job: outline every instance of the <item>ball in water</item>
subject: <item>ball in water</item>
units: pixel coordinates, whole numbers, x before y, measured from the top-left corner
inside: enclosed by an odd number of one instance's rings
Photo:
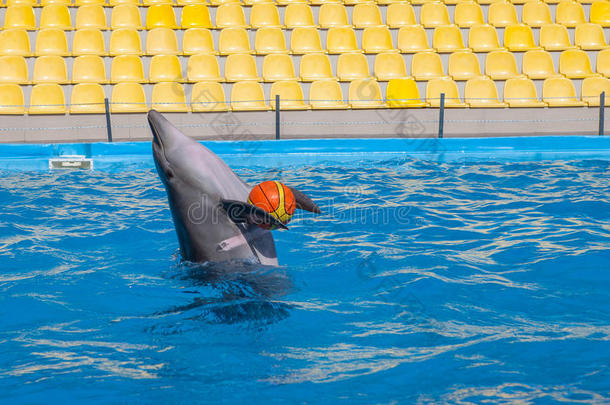
[[[251,191],[248,198],[248,203],[252,204],[262,209],[286,225],[291,219],[296,207],[296,202],[293,194],[290,188],[277,181],[265,181],[255,186]]]

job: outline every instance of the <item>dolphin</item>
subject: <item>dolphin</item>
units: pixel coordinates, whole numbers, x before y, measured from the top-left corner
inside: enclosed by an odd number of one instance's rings
[[[244,260],[277,267],[278,263],[272,232],[258,225],[269,224],[276,228],[287,228],[284,224],[256,206],[246,203],[251,187],[238,176],[226,163],[210,150],[195,140],[183,134],[158,112],[152,109],[148,114],[148,121],[153,135],[152,148],[156,169],[165,188],[183,259],[192,262],[220,262],[234,260]],[[295,197],[297,208],[319,213],[320,209],[311,199],[298,190],[291,188]]]

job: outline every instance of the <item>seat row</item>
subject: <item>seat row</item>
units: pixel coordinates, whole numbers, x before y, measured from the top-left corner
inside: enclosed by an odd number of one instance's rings
[[[541,101],[532,80],[524,78],[516,78],[506,81],[504,87],[504,101],[500,101],[495,83],[487,77],[473,78],[466,82],[463,102],[456,84],[451,78],[444,77],[427,82],[425,99],[421,98],[416,83],[411,79],[393,79],[388,84],[384,99],[378,83],[372,79],[361,79],[350,82],[347,103],[337,81],[330,80],[314,81],[310,87],[309,98],[306,103],[300,83],[293,81],[275,82],[271,88],[269,100],[265,98],[263,88],[259,83],[247,81],[235,83],[231,89],[230,107],[227,103],[223,87],[217,82],[198,82],[192,88],[190,103],[187,103],[183,85],[173,82],[162,82],[153,86],[151,100],[151,107],[163,112],[205,112],[267,110],[275,108],[275,96],[280,96],[280,108],[297,110],[314,109],[439,107],[441,94],[445,94],[445,106],[449,108],[474,108],[590,106],[599,105],[601,91],[610,96],[610,78],[589,78],[583,81],[581,100],[577,97],[573,83],[567,78],[549,78],[544,81]],[[57,84],[38,84],[32,87],[28,114],[105,113],[105,92],[100,84],[82,83],[74,86],[71,93],[71,103],[67,109],[63,88]],[[127,113],[144,112],[149,109],[143,87],[137,83],[120,83],[113,86],[110,104],[111,113]],[[20,86],[13,84],[0,84],[0,114],[25,114],[23,91]]]
[[[379,81],[388,81],[392,79],[412,77],[419,81],[426,81],[446,76],[458,81],[465,81],[482,75],[477,55],[467,52],[457,52],[450,55],[447,72],[443,68],[442,62],[438,55],[433,53],[420,53],[413,56],[409,73],[402,55],[394,53],[378,54],[375,60],[372,74],[366,57],[361,54],[343,54],[338,57],[334,74],[328,56],[323,54],[308,54],[301,58],[298,77],[296,76],[292,57],[285,55],[268,55],[263,59],[262,74],[260,78],[254,57],[246,54],[229,54],[224,65],[224,75],[220,74],[218,60],[214,55],[202,54],[190,56],[184,75],[179,57],[172,55],[157,55],[151,58],[148,75],[144,75],[142,60],[136,55],[124,55],[113,57],[109,81],[103,59],[96,55],[85,55],[74,58],[70,80],[64,58],[53,55],[39,57],[35,60],[31,82],[25,58],[18,56],[0,56],[0,82],[21,84],[38,83],[112,83],[127,82],[150,83],[173,81],[184,82],[217,81],[235,82],[247,80],[271,82],[289,80],[296,80],[306,82],[336,78],[340,81],[350,81],[372,77]],[[533,79],[544,79],[559,76],[575,79],[598,76],[610,76],[610,49],[598,54],[597,72],[593,72],[586,52],[575,50],[565,51],[560,57],[559,72],[555,68],[551,55],[543,50],[527,51],[522,58],[522,68],[520,73],[513,53],[505,51],[495,51],[488,54],[484,66],[484,74],[494,80],[504,80],[524,76]]]
[[[351,23],[346,8],[341,4],[324,4],[319,7],[318,22],[314,22],[312,8],[306,4],[292,4],[286,7],[283,25],[277,8],[272,2],[252,5],[248,24],[242,6],[234,3],[221,5],[216,10],[214,24],[211,19],[208,7],[202,4],[188,5],[182,8],[180,25],[177,22],[173,7],[167,4],[152,5],[146,9],[146,24],[142,24],[140,9],[136,5],[124,4],[113,7],[110,28],[152,29],[157,27],[178,28],[213,28],[220,29],[230,27],[252,28],[273,27],[283,28],[310,27],[324,28],[341,27],[362,28],[384,26],[392,28],[421,24],[426,28],[452,24],[447,7],[441,2],[429,2],[421,6],[418,22],[413,6],[408,3],[395,3],[388,5],[385,22],[378,4],[372,3],[357,4],[353,7]],[[454,9],[453,23],[463,28],[488,23],[495,27],[504,27],[520,23],[515,6],[508,2],[496,2],[489,6],[487,22],[480,4],[471,1],[458,3]],[[540,1],[532,1],[523,5],[521,23],[534,27],[555,23],[571,28],[586,22],[584,10],[579,3],[569,0],[564,0],[557,5],[554,22],[548,4]],[[50,28],[73,29],[68,6],[52,4],[43,7],[38,28]],[[37,28],[32,6],[19,5],[7,7],[4,23],[4,29],[17,28],[32,30]],[[101,29],[106,29],[106,15],[101,5],[85,5],[78,8],[74,27],[81,28],[93,25]],[[597,0],[591,7],[589,22],[606,27],[610,26],[610,2]]]
[[[37,32],[34,56],[46,55],[75,56],[93,54],[102,56],[107,55],[135,54],[139,55],[178,54],[189,55],[203,53],[227,55],[238,53],[254,53],[261,55],[283,53],[301,54],[314,53],[325,53],[334,54],[363,52],[369,54],[388,52],[413,53],[428,51],[447,53],[466,50],[477,52],[487,52],[504,49],[520,52],[544,48],[551,51],[572,49],[576,47],[586,50],[599,50],[608,48],[601,26],[594,24],[583,24],[576,28],[575,45],[570,44],[569,36],[564,27],[559,25],[544,26],[541,30],[540,41],[541,46],[536,45],[528,26],[520,25],[506,27],[504,35],[504,47],[500,46],[494,27],[486,25],[471,27],[468,46],[464,45],[460,30],[456,25],[436,27],[433,36],[432,47],[429,46],[425,30],[420,26],[403,27],[398,31],[397,46],[395,48],[389,29],[381,27],[369,27],[364,30],[361,49],[352,28],[331,28],[327,33],[326,48],[322,47],[318,31],[314,28],[298,28],[292,31],[290,49],[286,47],[284,32],[278,28],[261,28],[256,31],[254,49],[251,48],[248,32],[242,28],[225,28],[220,32],[217,52],[210,30],[202,28],[190,28],[184,32],[181,50],[174,30],[167,28],[156,28],[147,32],[145,52],[143,52],[139,32],[134,29],[118,29],[111,32],[109,51],[106,50],[103,34],[99,29],[86,28],[75,31],[70,52],[65,31],[55,28],[44,29]],[[26,31],[17,29],[0,31],[0,55],[32,56],[30,40]]]

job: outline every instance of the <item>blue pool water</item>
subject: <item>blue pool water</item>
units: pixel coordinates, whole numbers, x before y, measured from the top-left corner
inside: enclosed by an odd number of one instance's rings
[[[274,167],[234,167],[250,183],[277,178],[308,193],[324,208],[324,216],[301,215],[292,222],[289,231],[275,231],[281,269],[269,269],[235,263],[228,267],[179,265],[176,239],[162,186],[150,164],[116,172],[1,171],[0,176],[0,345],[0,401],[6,403],[50,403],[73,400],[101,403],[352,403],[381,404],[421,402],[478,403],[610,402],[610,161],[601,160],[501,163],[447,163],[409,159],[344,165],[336,163]]]

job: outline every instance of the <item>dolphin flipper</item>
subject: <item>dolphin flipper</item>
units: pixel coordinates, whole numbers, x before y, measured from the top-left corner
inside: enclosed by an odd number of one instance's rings
[[[283,223],[260,208],[250,204],[234,200],[229,200],[221,199],[220,204],[231,220],[236,223],[244,223],[260,225],[265,224],[270,225],[276,228],[289,229]]]
[[[321,211],[319,207],[306,195],[298,190],[290,186],[290,188],[295,198],[296,202],[296,208],[319,214]]]

